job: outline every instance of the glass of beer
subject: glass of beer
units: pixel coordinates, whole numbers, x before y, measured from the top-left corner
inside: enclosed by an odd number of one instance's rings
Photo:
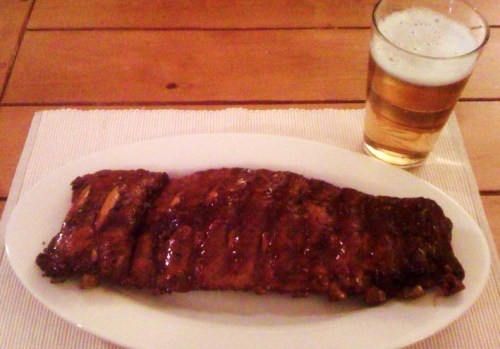
[[[455,0],[380,0],[374,9],[368,72],[366,112],[364,131],[364,146],[367,153],[388,163],[402,167],[413,167],[427,158],[455,105],[471,74],[479,56],[489,37],[489,28],[485,19],[467,1]]]

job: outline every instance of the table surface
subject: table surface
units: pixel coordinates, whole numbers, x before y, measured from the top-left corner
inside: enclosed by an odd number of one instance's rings
[[[313,2],[304,0],[224,0],[213,2],[199,0],[168,2],[157,0],[142,2],[127,0],[88,0],[83,2],[56,0],[0,0],[0,124],[1,146],[0,157],[0,214],[4,206],[33,115],[38,110],[73,107],[85,109],[106,108],[153,108],[210,109],[237,106],[262,109],[299,107],[304,108],[362,108],[365,98],[370,18],[375,0],[318,0]],[[500,105],[500,7],[499,0],[475,0],[476,6],[486,15],[491,27],[490,40],[456,108],[459,123],[496,245],[500,250],[500,157],[499,153]]]

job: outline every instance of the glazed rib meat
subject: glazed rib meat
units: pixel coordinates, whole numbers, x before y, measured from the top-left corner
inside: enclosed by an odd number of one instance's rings
[[[103,171],[77,178],[73,183],[72,206],[60,231],[36,260],[45,275],[57,281],[80,276],[82,286],[93,286],[101,281],[148,289],[155,293],[186,292],[192,290],[241,290],[261,293],[276,292],[302,296],[310,294],[324,294],[331,300],[342,300],[350,296],[360,296],[369,305],[380,304],[393,297],[414,298],[421,296],[427,288],[436,287],[446,296],[463,290],[464,270],[454,255],[451,246],[452,223],[434,201],[423,198],[398,198],[368,195],[353,189],[337,187],[323,181],[307,178],[290,172],[233,168],[224,168],[197,172],[187,176],[169,179],[166,174],[143,171]]]
[[[144,170],[122,171],[104,171],[76,178],[72,183],[72,206],[66,216],[60,232],[53,238],[44,252],[37,257],[37,262],[42,268],[45,274],[55,280],[59,279],[63,280],[76,275],[82,277],[82,286],[90,286],[96,283],[97,279],[121,282],[128,276],[129,262],[135,246],[135,234],[143,219],[144,214],[156,192],[163,188],[168,180],[167,174],[149,172]]]

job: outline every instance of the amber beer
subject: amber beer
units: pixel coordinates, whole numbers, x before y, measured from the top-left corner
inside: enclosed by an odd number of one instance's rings
[[[370,48],[368,72],[366,114],[364,134],[364,146],[368,153],[384,161],[404,167],[416,165],[428,156],[468,80],[479,54],[477,40],[469,27],[431,9],[418,7],[412,7],[407,9],[393,12],[378,20],[374,13],[376,22]]]
[[[454,106],[467,82],[468,77],[448,85],[436,86],[426,86],[413,84],[392,76],[379,67],[370,55],[369,64],[369,75],[368,79],[370,87],[367,94],[366,116],[364,136],[365,146],[384,160],[398,165],[405,166],[418,163],[424,160],[432,149]]]

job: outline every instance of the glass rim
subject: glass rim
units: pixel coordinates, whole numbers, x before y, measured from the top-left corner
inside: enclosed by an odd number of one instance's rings
[[[488,41],[490,36],[490,28],[488,23],[485,17],[478,11],[476,7],[471,4],[467,1],[463,0],[457,0],[461,3],[465,5],[471,9],[479,18],[483,24],[485,29],[485,35],[481,43],[473,50],[469,52],[460,55],[454,56],[433,56],[425,55],[413,52],[403,48],[397,45],[388,38],[379,30],[375,16],[378,9],[382,2],[386,1],[388,0],[379,0],[375,6],[372,12],[372,21],[373,27],[376,32],[384,41],[392,46],[398,50],[402,51],[410,55],[419,57],[427,59],[438,60],[448,60],[464,58],[467,56],[474,54],[482,50]]]

